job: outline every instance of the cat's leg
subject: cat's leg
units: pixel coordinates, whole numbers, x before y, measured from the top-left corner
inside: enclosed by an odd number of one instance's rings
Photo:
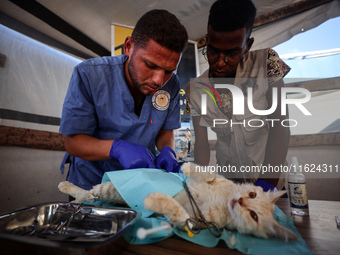
[[[112,183],[113,182],[104,182],[106,183],[99,184],[93,187],[90,191],[93,196],[97,198],[96,200],[99,201],[107,202],[108,203],[114,203],[123,204],[127,206],[126,202],[123,199],[117,190]]]
[[[76,198],[74,202],[81,203],[85,201],[92,202],[99,201],[103,202],[112,203],[126,204],[114,186],[111,182],[106,182],[102,184],[95,185],[91,190],[86,190],[82,189],[67,181],[60,183],[58,187],[60,191]]]
[[[85,190],[77,186],[70,182],[66,181],[59,183],[58,188],[60,191],[71,196],[75,198],[76,199],[72,202],[81,203],[85,201],[94,202],[96,198],[97,197],[92,196],[92,195],[89,190]]]
[[[153,193],[150,193],[144,200],[144,205],[146,209],[157,213],[163,214],[173,223],[183,223],[190,217],[183,207],[172,197],[169,195],[164,194],[157,192]]]
[[[200,166],[196,164],[192,163],[184,163],[181,168],[181,169],[186,176],[194,179],[203,181],[209,183],[213,182],[217,177],[221,177],[214,171],[211,171],[211,168],[208,166]]]

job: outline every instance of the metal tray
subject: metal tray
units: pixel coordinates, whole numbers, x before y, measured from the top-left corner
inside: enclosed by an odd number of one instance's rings
[[[56,247],[76,247],[87,248],[106,243],[112,241],[118,237],[128,228],[136,222],[140,217],[140,213],[131,209],[123,208],[116,208],[70,203],[47,203],[29,207],[12,212],[4,214],[0,216],[0,238],[37,245]]]

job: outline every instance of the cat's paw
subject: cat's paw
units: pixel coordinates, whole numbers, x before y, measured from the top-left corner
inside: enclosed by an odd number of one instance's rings
[[[169,195],[157,192],[153,193],[150,193],[144,200],[144,205],[145,209],[158,213],[164,214],[172,223],[177,223],[179,222],[184,223],[189,217],[188,213],[184,210],[184,209],[174,198]]]
[[[163,197],[164,200],[164,194],[156,192],[154,193],[150,193],[144,200],[144,205],[145,209],[152,211],[159,212],[160,210],[160,201]]]
[[[70,183],[72,182],[65,181],[64,182],[60,182],[58,186],[58,189],[62,192],[67,194],[70,195],[70,194],[74,188],[74,184]]]
[[[71,202],[80,203],[82,203],[86,201],[91,202],[95,202],[97,198],[98,197],[93,196],[89,191],[82,189],[76,186],[70,182],[66,181],[59,183],[58,188],[60,191],[71,196],[75,198],[75,200]]]

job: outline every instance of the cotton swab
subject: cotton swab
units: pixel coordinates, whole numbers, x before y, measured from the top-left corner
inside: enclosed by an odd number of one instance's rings
[[[144,239],[146,236],[151,234],[157,232],[164,230],[170,232],[168,233],[172,232],[172,228],[171,224],[170,224],[166,222],[161,222],[161,226],[156,228],[147,229],[143,228],[139,228],[137,231],[137,237],[140,239]]]

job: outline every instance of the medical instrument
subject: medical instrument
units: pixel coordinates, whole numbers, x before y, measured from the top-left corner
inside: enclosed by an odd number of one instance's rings
[[[199,234],[201,229],[200,223],[204,223],[212,235],[216,237],[220,237],[221,235],[221,231],[213,222],[209,222],[207,221],[197,205],[185,181],[183,181],[183,185],[186,192],[188,196],[194,215],[195,219],[190,219],[192,218],[187,219],[185,224],[187,229],[188,230],[194,234]],[[199,218],[197,217],[194,206],[195,206],[197,211],[199,215]]]
[[[139,239],[143,239],[148,235],[164,230],[170,232],[168,233],[172,232],[172,227],[170,223],[163,221],[162,223],[161,221],[161,226],[159,227],[148,229],[143,228],[139,228],[137,231],[137,236]]]

